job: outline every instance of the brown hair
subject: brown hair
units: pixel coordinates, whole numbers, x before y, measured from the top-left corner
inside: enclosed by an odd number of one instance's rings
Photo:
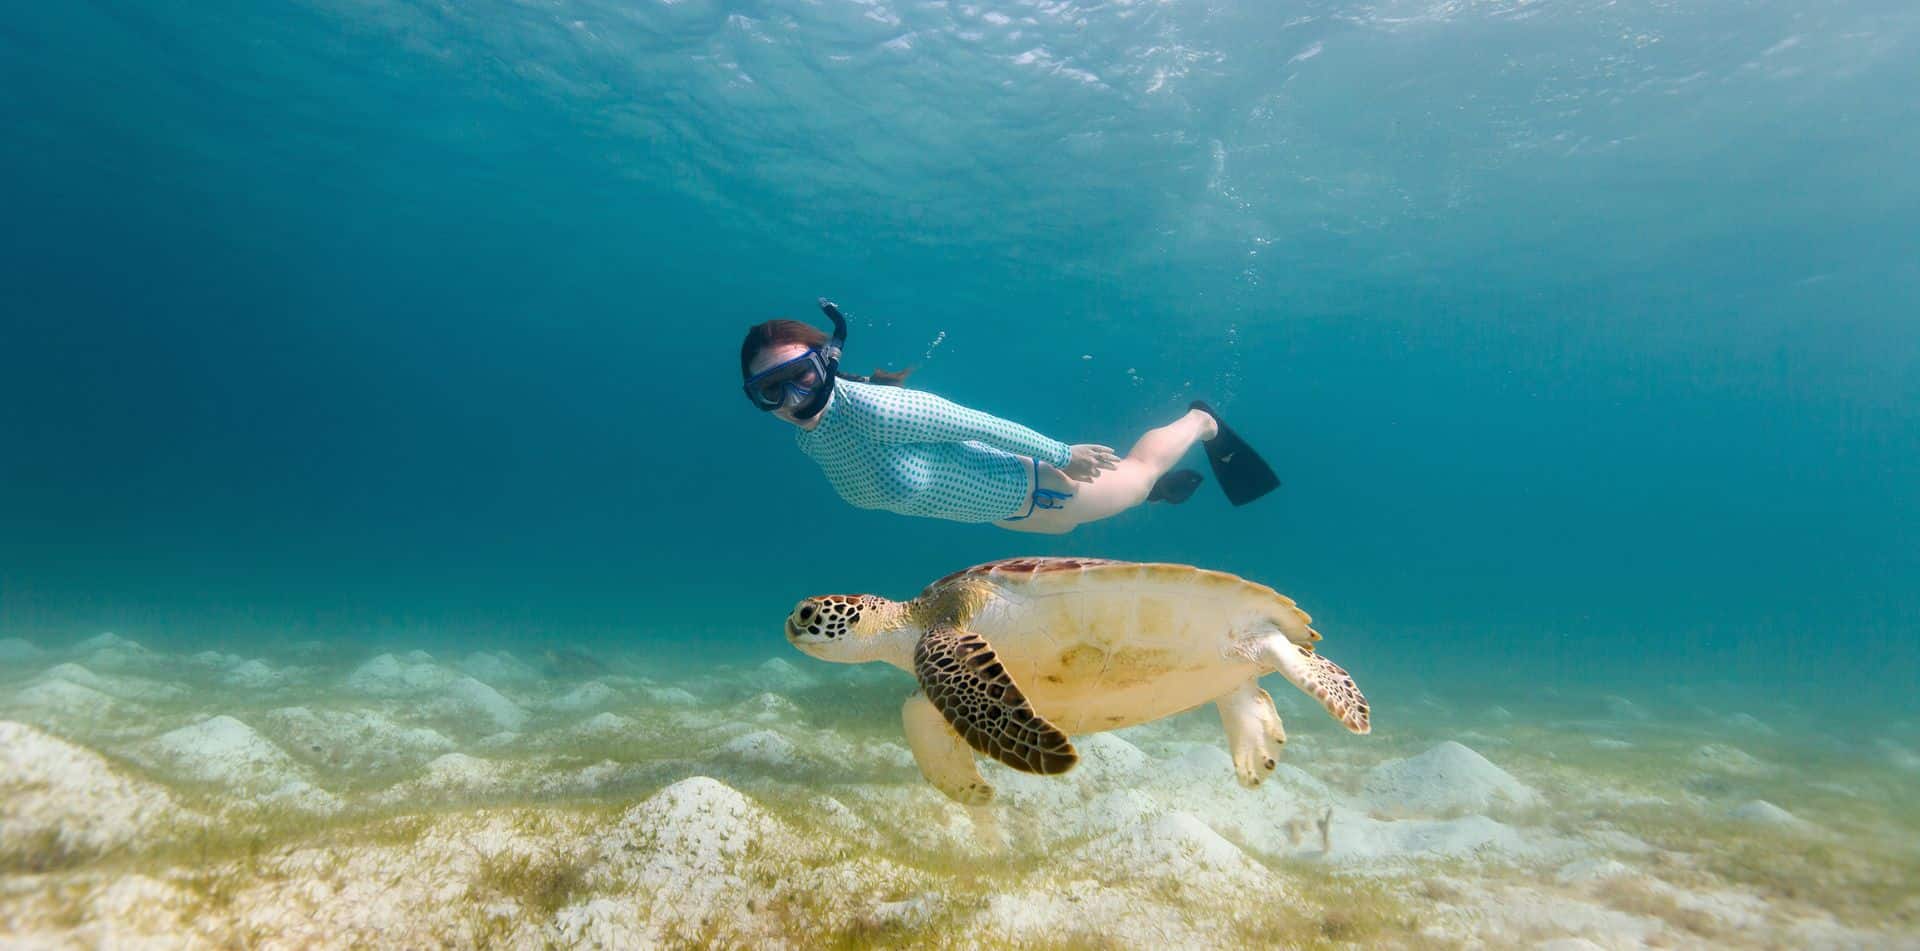
[[[743,379],[749,376],[752,362],[761,351],[774,347],[795,344],[810,348],[822,348],[830,341],[828,335],[816,327],[800,321],[776,319],[753,326],[748,331],[741,347],[741,370]],[[912,370],[888,371],[876,368],[868,377],[862,377],[844,373],[836,373],[840,378],[885,385],[902,386]]]

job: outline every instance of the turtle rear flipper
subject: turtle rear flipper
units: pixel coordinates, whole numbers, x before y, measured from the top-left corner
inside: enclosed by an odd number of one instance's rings
[[[1017,770],[1038,774],[1064,773],[1077,763],[1077,752],[1065,733],[1037,714],[986,640],[978,634],[949,625],[931,629],[919,642],[914,656],[915,673],[927,698],[971,748]]]
[[[1270,695],[1259,687],[1257,678],[1250,678],[1247,682],[1217,700],[1216,705],[1225,730],[1236,773],[1241,784],[1248,788],[1256,787],[1276,769],[1287,738],[1283,725]]]
[[[940,712],[921,691],[917,691],[903,703],[902,715],[906,739],[922,775],[937,789],[954,801],[970,806],[984,805],[994,798],[994,790],[979,773],[973,752]]]

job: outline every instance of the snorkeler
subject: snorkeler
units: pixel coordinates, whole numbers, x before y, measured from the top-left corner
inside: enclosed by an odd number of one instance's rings
[[[878,372],[867,378],[838,372],[847,323],[836,306],[822,298],[819,305],[836,327],[831,338],[809,324],[788,320],[769,321],[750,328],[740,351],[746,397],[758,408],[797,426],[799,448],[818,463],[841,498],[858,507],[967,522],[991,522],[1011,530],[1055,534],[1120,513],[1146,501],[1184,502],[1203,480],[1198,472],[1173,468],[1196,441],[1204,442],[1217,481],[1234,505],[1246,504],[1280,485],[1272,470],[1200,401],[1178,420],[1144,434],[1123,459],[1101,444],[1063,444],[1021,425],[955,404],[934,394],[900,387],[906,374]]]

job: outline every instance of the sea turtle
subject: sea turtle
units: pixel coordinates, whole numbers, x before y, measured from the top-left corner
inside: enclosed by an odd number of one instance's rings
[[[1258,686],[1258,677],[1275,670],[1318,701],[1352,733],[1369,732],[1369,705],[1345,670],[1315,652],[1309,615],[1275,590],[1228,573],[1189,566],[1043,556],[1005,560],[971,567],[936,581],[911,601],[897,602],[873,595],[827,595],[802,600],[786,620],[786,635],[798,650],[820,659],[841,663],[886,662],[915,674],[921,686],[902,707],[906,737],[924,777],[947,796],[966,805],[981,805],[993,797],[968,747],[1018,770],[1041,774],[1062,774],[1078,761],[1069,735],[1102,732],[1151,721],[1214,701],[1223,720],[1239,781],[1255,787],[1275,768],[1286,736],[1270,696]]]

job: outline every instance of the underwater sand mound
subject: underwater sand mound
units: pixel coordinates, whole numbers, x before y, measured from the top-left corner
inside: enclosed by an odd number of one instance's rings
[[[1102,790],[1137,785],[1151,778],[1154,766],[1151,759],[1137,747],[1120,737],[1107,732],[1078,738],[1075,745],[1080,755],[1079,763],[1067,775],[1073,782],[1085,788]]]
[[[766,724],[788,724],[805,721],[801,709],[785,696],[772,692],[761,692],[735,705],[732,709],[738,719],[751,723]]]
[[[1772,727],[1754,716],[1743,712],[1735,712],[1720,718],[1720,723],[1730,728],[1763,737],[1773,737],[1778,735],[1777,731]]]
[[[238,655],[214,650],[206,650],[197,653],[188,658],[189,662],[196,666],[219,670],[229,669],[243,662],[244,658]]]
[[[1243,789],[1230,781],[1209,786],[1196,781],[1168,801],[1202,818],[1209,826],[1246,849],[1265,856],[1315,855],[1326,850],[1323,825],[1330,809],[1331,797],[1295,785],[1288,776],[1277,781],[1273,778],[1254,789]]]
[[[677,782],[627,811],[603,840],[601,852],[610,867],[632,866],[637,859],[641,878],[661,879],[696,874],[725,874],[755,841],[777,831],[780,824],[743,794],[713,778],[698,776]]]
[[[63,679],[42,677],[14,694],[9,705],[27,714],[26,718],[38,722],[56,721],[81,723],[105,720],[123,711],[121,701],[97,689]]]
[[[756,765],[782,767],[798,765],[803,759],[797,746],[784,736],[769,730],[759,730],[731,739],[716,750],[717,754],[725,758]]]
[[[996,789],[998,798],[1012,808],[1029,813],[1058,813],[1082,808],[1081,804],[1115,789],[1146,789],[1155,784],[1166,782],[1168,774],[1149,757],[1126,740],[1112,734],[1092,734],[1074,738],[1081,759],[1074,768],[1061,776],[1045,776],[1016,771],[995,762],[983,760],[980,764],[983,774]]]
[[[1376,812],[1397,816],[1432,816],[1461,811],[1482,813],[1492,808],[1530,806],[1540,799],[1536,792],[1470,748],[1448,740],[1415,757],[1383,763],[1366,773],[1362,791],[1370,807]]]
[[[870,848],[880,842],[881,837],[875,826],[838,799],[830,796],[818,796],[808,801],[808,811],[815,821],[836,835],[848,841]]]
[[[700,701],[695,695],[680,687],[670,687],[648,686],[642,692],[649,702],[659,705],[693,707],[699,705]]]
[[[1654,721],[1654,717],[1641,706],[1626,698],[1618,696],[1606,696],[1603,702],[1610,717],[1616,720],[1633,723],[1646,723]]]
[[[742,678],[742,682],[757,690],[776,693],[790,693],[805,690],[819,685],[819,678],[803,671],[784,658],[777,657],[768,660],[753,669]]]
[[[1697,745],[1760,742],[1739,717],[1702,715],[1699,737],[1677,748],[1641,733],[1632,754],[1594,752],[1592,731],[1515,704],[1514,732],[1483,721],[1488,738],[1565,790],[1558,815],[1499,813],[1535,791],[1457,741],[1385,764],[1301,728],[1280,765],[1258,788],[1240,788],[1211,709],[1117,733],[1076,736],[1082,762],[1062,777],[1029,776],[981,763],[1001,791],[992,820],[942,798],[919,774],[895,730],[845,729],[828,690],[783,695],[780,665],[746,663],[692,692],[693,679],[645,681],[605,672],[568,680],[519,679],[503,655],[470,655],[455,668],[420,652],[312,658],[269,687],[222,681],[245,657],[208,652],[114,673],[77,660],[0,687],[0,705],[19,711],[34,697],[96,712],[107,727],[89,733],[0,724],[0,911],[12,937],[42,946],[532,947],[1109,946],[1138,947],[1539,947],[1544,940],[1597,947],[1900,947],[1913,936],[1900,914],[1898,869],[1858,851],[1864,828],[1906,776],[1888,761],[1895,741],[1858,743],[1856,763],[1801,776],[1786,741],[1769,746],[1781,784],[1708,799],[1679,792]],[[1672,801],[1626,798],[1653,757],[1671,775]],[[63,732],[133,756],[184,786],[175,789],[55,734]],[[1752,796],[1762,792],[1822,820],[1814,838]],[[266,806],[301,800],[352,805],[322,821]],[[222,792],[217,826],[188,808],[208,784]],[[192,691],[148,679],[150,669],[181,670]],[[1457,740],[1460,732],[1436,727],[1395,742]],[[261,702],[261,689],[288,691],[276,710]],[[203,836],[212,851],[182,854]]]
[[[1576,885],[1610,879],[1635,874],[1631,867],[1616,860],[1604,858],[1585,858],[1566,863],[1554,872],[1554,878],[1557,883],[1564,885]]]
[[[220,678],[223,684],[248,689],[258,690],[274,688],[283,685],[288,679],[285,673],[273,668],[260,659],[251,659],[232,666]]]
[[[1203,916],[1168,914],[1160,903],[1130,888],[1106,886],[1088,877],[1015,890],[992,896],[983,911],[966,921],[967,935],[981,947],[1208,949],[1224,947],[1216,923],[1225,918],[1216,908]]]
[[[306,707],[287,707],[270,711],[261,718],[262,729],[294,756],[329,769],[363,773],[374,773],[419,765],[437,755],[455,749],[454,741],[430,728],[404,726],[375,711],[312,710]]]
[[[1078,849],[1071,858],[1077,871],[1107,882],[1140,878],[1171,878],[1188,887],[1209,889],[1229,887],[1233,882],[1258,879],[1265,873],[1253,860],[1198,818],[1185,812],[1166,812],[1137,825],[1115,831]]]
[[[612,712],[600,712],[564,730],[561,735],[574,741],[601,742],[640,735],[645,731],[644,725],[637,720]]]
[[[1121,789],[1109,792],[1090,801],[1081,809],[1067,811],[1059,818],[1066,821],[1044,824],[1043,829],[1059,838],[1082,838],[1102,835],[1122,829],[1140,826],[1166,810],[1162,803],[1144,791],[1136,789]]]
[[[1769,775],[1775,768],[1738,748],[1724,744],[1707,744],[1696,749],[1688,759],[1698,769],[1737,777],[1754,778]]]
[[[81,657],[90,665],[101,669],[114,670],[150,667],[157,658],[155,654],[139,643],[112,633],[104,633],[80,642],[72,647],[72,653]]]
[[[1216,742],[1184,742],[1168,746],[1166,759],[1159,767],[1173,782],[1212,789],[1218,786],[1216,778],[1221,776],[1232,777],[1234,768],[1231,756],[1222,745]]]
[[[124,775],[99,754],[18,722],[0,722],[0,854],[8,863],[57,864],[63,854],[103,851],[135,844],[156,829],[189,818],[163,787]]]
[[[584,713],[600,709],[613,703],[617,698],[616,692],[602,681],[594,680],[571,689],[566,693],[547,702],[547,708],[561,713]]]
[[[295,770],[295,764],[286,754],[244,723],[230,716],[219,715],[161,735],[148,743],[147,750],[163,769],[200,781],[256,786],[255,777],[263,773],[276,779]]]
[[[468,654],[457,665],[460,671],[476,679],[496,687],[526,685],[542,680],[542,675],[537,670],[505,651],[488,652],[477,651]]]
[[[105,694],[117,700],[147,702],[177,700],[189,694],[187,687],[139,677],[123,675],[102,675],[78,663],[65,662],[48,669],[39,676],[39,682],[62,681]]]
[[[213,651],[203,651],[190,658],[192,664],[216,672],[218,682],[225,686],[254,690],[270,689],[283,686],[297,679],[301,672],[296,669],[279,669],[260,658],[249,659],[238,655]]]
[[[1343,807],[1334,807],[1328,817],[1325,834],[1329,847],[1325,854],[1328,859],[1350,864],[1369,861],[1480,857],[1538,858],[1580,851],[1578,846],[1540,833],[1525,831],[1477,814],[1449,820],[1417,819],[1379,820]]]
[[[393,654],[387,652],[362,664],[348,675],[345,685],[351,690],[372,696],[387,697],[406,697],[429,693],[452,683],[458,675],[428,661],[405,661]]]
[[[1544,942],[1536,946],[1534,951],[1608,951],[1602,946],[1583,938],[1559,938]]]
[[[755,893],[745,877],[750,851],[766,859],[784,855],[790,862],[798,858],[795,833],[742,793],[712,778],[697,776],[674,783],[628,811],[600,839],[594,879],[622,889],[632,889],[650,897],[648,920],[661,934],[673,933],[714,916],[736,919],[751,918],[747,904]]]
[[[505,764],[453,751],[437,757],[426,764],[422,775],[394,787],[381,795],[381,800],[389,804],[423,800],[442,801],[489,796],[510,788],[512,770]]]
[[[326,812],[338,809],[342,802],[308,782],[303,770],[288,754],[233,716],[221,715],[161,735],[141,745],[135,754],[159,772],[194,782],[216,785],[231,795],[248,795],[253,803],[283,805],[309,811]]]
[[[1887,762],[1895,768],[1910,773],[1920,773],[1920,755],[1890,740],[1884,738],[1877,741],[1875,745]]]
[[[1671,938],[1665,923],[1655,916],[1614,908],[1582,896],[1522,886],[1469,889],[1468,899],[1479,911],[1480,933],[1486,939],[1481,946],[1522,948],[1533,947],[1539,935],[1565,935],[1563,947],[1615,949],[1660,947]],[[1685,947],[1707,947],[1695,936],[1689,935]]]
[[[1813,825],[1788,811],[1766,800],[1755,799],[1743,803],[1728,811],[1729,817],[1740,821],[1772,826],[1784,829],[1802,831],[1813,831]]]
[[[566,947],[606,949],[653,947],[658,945],[647,935],[648,927],[639,907],[625,899],[597,898],[559,910],[548,928],[550,941],[542,943]]]
[[[471,717],[480,724],[487,724],[497,731],[517,731],[523,728],[530,718],[526,711],[495,689],[473,678],[462,676],[445,685],[441,699],[431,706],[434,711],[447,715],[463,718]]]

